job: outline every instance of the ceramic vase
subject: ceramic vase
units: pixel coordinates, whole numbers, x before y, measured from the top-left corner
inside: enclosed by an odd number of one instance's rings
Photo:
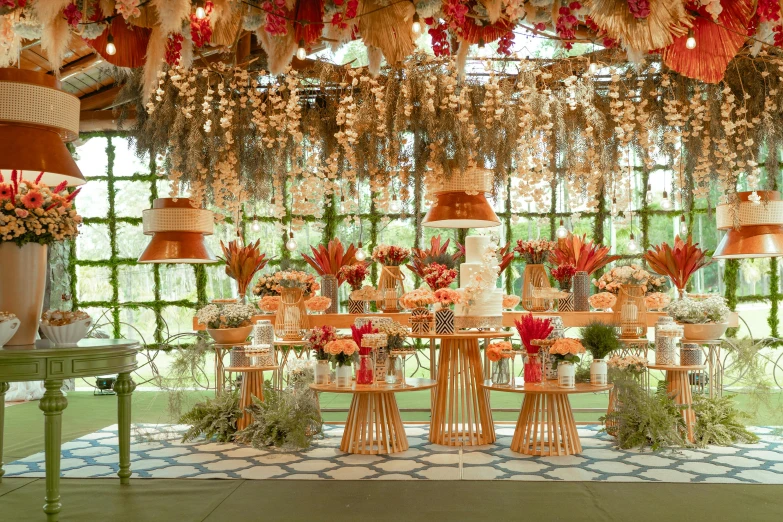
[[[3,281],[0,287],[0,310],[15,314],[20,323],[13,336],[5,344],[9,346],[34,344],[42,311],[46,284],[47,254],[48,246],[35,243],[29,243],[21,247],[9,242],[1,242],[0,247],[0,272],[3,276]]]
[[[684,338],[691,340],[718,340],[724,335],[728,327],[728,323],[705,323],[701,324],[683,324]]]
[[[454,319],[454,312],[450,309],[440,309],[435,312],[435,332],[438,334],[453,334],[455,330]]]
[[[575,366],[570,362],[561,360],[557,366],[557,372],[558,386],[564,388],[575,388]]]
[[[330,298],[331,302],[328,308],[323,313],[334,314],[339,313],[338,280],[336,276],[328,274],[321,276],[321,295]]]
[[[348,314],[363,314],[367,313],[367,301],[360,301],[349,299],[348,304]]]
[[[558,312],[574,312],[574,297],[573,293],[569,291],[565,297],[558,300]]]
[[[603,359],[594,359],[591,364],[590,371],[590,384],[594,386],[603,386],[607,384],[608,380],[608,367],[606,361]]]
[[[328,358],[323,360],[317,360],[314,370],[314,383],[317,384],[324,385],[329,384],[330,370],[330,364]]]
[[[246,327],[214,329],[207,329],[207,331],[214,340],[216,344],[225,345],[229,345],[244,344],[253,329],[253,326],[244,326]]]
[[[585,271],[577,271],[574,277],[573,282],[574,311],[581,312],[589,311],[590,282],[588,273]]]

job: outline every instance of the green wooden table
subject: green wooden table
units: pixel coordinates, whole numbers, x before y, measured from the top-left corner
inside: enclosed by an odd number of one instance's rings
[[[4,399],[10,382],[44,381],[46,390],[38,405],[45,415],[45,449],[46,493],[44,510],[49,521],[58,521],[61,506],[59,489],[60,475],[61,435],[62,412],[67,406],[67,398],[60,392],[64,379],[119,374],[113,388],[118,398],[119,462],[119,475],[121,484],[129,484],[130,472],[130,441],[131,395],[135,387],[130,374],[137,366],[136,357],[139,346],[135,341],[111,339],[84,339],[75,347],[43,347],[43,342],[38,346],[12,346],[0,348],[0,482],[4,473],[2,458],[4,419]]]

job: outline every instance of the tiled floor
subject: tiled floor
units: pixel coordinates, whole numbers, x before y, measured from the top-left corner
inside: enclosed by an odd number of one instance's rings
[[[325,435],[306,451],[288,452],[256,449],[242,445],[207,442],[181,443],[177,434],[184,428],[179,426],[136,425],[136,439],[131,448],[133,476],[141,478],[252,479],[282,478],[299,479],[463,480],[582,481],[640,482],[744,483],[783,484],[783,439],[774,435],[771,428],[752,428],[762,438],[758,444],[652,453],[614,449],[612,438],[598,432],[598,427],[579,428],[583,451],[580,455],[565,457],[530,457],[510,451],[509,446],[514,426],[497,426],[497,444],[476,447],[454,448],[431,444],[427,439],[428,425],[406,425],[410,449],[402,453],[386,456],[347,455],[338,449],[343,426],[325,426]],[[62,466],[63,476],[76,478],[115,477],[117,469],[117,426],[111,426],[63,445]],[[6,477],[42,477],[44,468],[44,454],[39,453],[6,465]]]

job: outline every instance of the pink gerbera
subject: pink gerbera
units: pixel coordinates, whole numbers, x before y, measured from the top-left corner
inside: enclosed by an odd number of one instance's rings
[[[21,200],[25,207],[29,209],[38,208],[42,206],[43,202],[43,197],[40,192],[36,191],[30,191],[22,197]]]
[[[0,184],[0,200],[10,200],[12,195],[12,190],[10,186],[6,184],[2,184],[1,186]]]

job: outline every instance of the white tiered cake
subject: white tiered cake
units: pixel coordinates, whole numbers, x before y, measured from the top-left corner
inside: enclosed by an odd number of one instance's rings
[[[491,248],[491,238],[487,236],[467,236],[465,242],[465,248],[466,262],[460,265],[460,287],[463,291],[463,298],[470,298],[471,302],[455,305],[455,318],[479,318],[476,322],[456,320],[465,327],[493,327],[502,322],[502,310],[503,290],[495,287],[499,269],[495,250]],[[497,322],[488,318],[498,318]]]

